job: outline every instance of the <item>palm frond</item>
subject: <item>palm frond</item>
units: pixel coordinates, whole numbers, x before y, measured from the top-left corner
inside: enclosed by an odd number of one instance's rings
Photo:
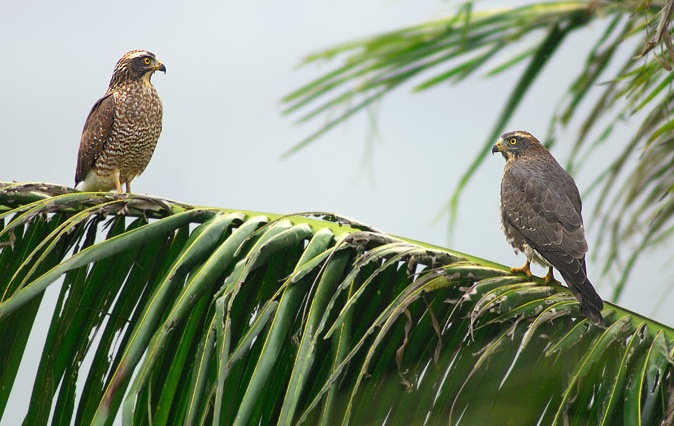
[[[673,330],[607,303],[605,330],[581,318],[577,302],[565,287],[526,281],[523,276],[511,276],[504,267],[468,255],[392,236],[335,214],[307,213],[286,216],[195,206],[147,196],[79,193],[47,184],[1,184],[0,189],[0,268],[0,338],[9,343],[0,347],[0,414],[16,416],[8,402],[20,365],[34,355],[26,343],[35,319],[46,288],[60,286],[24,422],[30,424],[58,423],[111,424],[119,412],[126,424],[371,423],[516,423],[521,424],[614,423],[624,419],[651,424],[671,418]]]

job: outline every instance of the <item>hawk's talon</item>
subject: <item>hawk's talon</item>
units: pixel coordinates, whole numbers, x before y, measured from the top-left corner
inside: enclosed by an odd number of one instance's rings
[[[123,193],[122,186],[118,179],[117,178],[115,183],[116,185],[116,189],[119,194],[121,194]]]
[[[549,267],[547,273],[544,278],[544,282],[546,285],[551,284],[559,284],[560,282],[554,278],[553,268]]]
[[[519,274],[524,273],[526,277],[530,280],[532,275],[531,273],[530,266],[530,261],[527,260],[523,266],[521,267],[517,267],[509,269],[511,273],[515,274]]]

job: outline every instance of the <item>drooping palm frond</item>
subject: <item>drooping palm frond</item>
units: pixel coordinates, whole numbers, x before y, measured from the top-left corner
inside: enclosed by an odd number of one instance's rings
[[[358,222],[323,212],[284,216],[188,205],[148,196],[76,193],[66,188],[43,184],[1,184],[0,189],[0,292],[0,385],[0,412],[3,419],[18,415],[7,404],[21,364],[41,356],[25,424],[110,424],[120,411],[125,424],[270,424],[274,423],[429,424],[614,424],[622,419],[631,425],[672,421],[672,357],[674,330],[607,304],[605,329],[597,328],[579,315],[577,302],[563,286],[537,284],[509,274],[505,268],[477,258],[384,234]],[[41,355],[26,346],[31,329],[48,327],[35,322],[41,299],[49,285],[61,286]]]
[[[571,34],[585,29],[593,23],[601,22],[603,30],[594,44],[579,46],[578,52],[587,51],[585,62],[579,61],[577,78],[569,88],[550,124],[549,144],[555,144],[560,130],[580,120],[571,161],[571,168],[577,168],[593,149],[608,141],[616,127],[634,121],[627,142],[614,143],[615,157],[605,162],[606,168],[596,172],[597,184],[604,187],[595,213],[602,219],[599,245],[607,247],[607,268],[616,265],[623,270],[623,279],[616,287],[615,298],[620,294],[624,282],[641,250],[633,251],[626,263],[615,247],[634,246],[625,242],[638,241],[641,248],[661,242],[672,234],[674,171],[672,164],[672,75],[669,71],[674,60],[672,45],[671,11],[674,1],[658,2],[628,1],[615,2],[589,1],[542,2],[516,7],[478,11],[471,0],[456,8],[452,16],[348,43],[308,56],[304,64],[335,60],[339,61],[335,69],[286,96],[286,114],[300,114],[300,124],[324,116],[330,117],[316,131],[287,152],[293,153],[403,84],[416,79],[415,91],[435,88],[442,83],[459,84],[482,69],[491,76],[526,62],[487,138],[459,181],[448,203],[450,224],[455,216],[462,191],[485,157],[489,149],[538,77],[546,72],[555,73],[545,66]],[[638,156],[639,165],[634,168],[628,160]],[[586,104],[590,108],[587,114],[579,107]],[[328,115],[341,108],[340,114]]]

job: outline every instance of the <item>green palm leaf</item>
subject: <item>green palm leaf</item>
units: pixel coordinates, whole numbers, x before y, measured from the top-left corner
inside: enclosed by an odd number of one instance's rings
[[[26,344],[31,329],[46,326],[35,322],[41,299],[50,285],[59,291],[24,421],[28,424],[111,424],[118,415],[126,424],[371,423],[409,424],[414,423],[614,424],[622,419],[650,424],[671,419],[672,356],[674,330],[609,304],[604,312],[608,326],[601,330],[580,316],[578,305],[565,287],[531,282],[508,273],[506,268],[471,256],[385,234],[354,221],[331,214],[308,213],[286,216],[187,205],[147,196],[79,193],[47,184],[2,184],[0,191],[0,268],[0,337],[9,344],[0,346],[0,411],[3,419],[19,416],[8,403],[21,365],[37,355]]]

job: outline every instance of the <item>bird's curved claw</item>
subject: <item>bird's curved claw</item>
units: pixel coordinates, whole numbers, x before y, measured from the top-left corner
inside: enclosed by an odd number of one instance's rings
[[[517,267],[509,269],[511,273],[515,274],[519,274],[524,273],[526,277],[530,280],[532,275],[531,273],[530,266],[530,261],[527,260],[523,266],[521,267]]]
[[[551,268],[550,266],[546,275],[544,278],[544,284],[548,285],[549,284],[557,284],[561,283],[559,281],[555,279],[552,266]]]

